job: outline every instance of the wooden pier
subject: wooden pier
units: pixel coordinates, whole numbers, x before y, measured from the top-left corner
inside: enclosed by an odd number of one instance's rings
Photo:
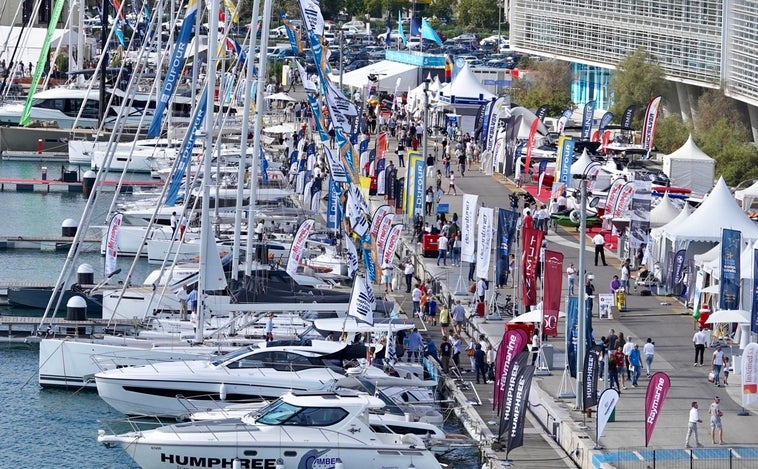
[[[8,191],[23,192],[61,192],[84,193],[84,183],[81,181],[71,181],[40,179],[0,178],[0,192]],[[159,187],[163,185],[164,181],[127,181],[121,183],[120,193],[132,193],[135,187]],[[115,191],[119,184],[118,181],[107,180],[102,182],[97,186],[99,190],[111,191]]]

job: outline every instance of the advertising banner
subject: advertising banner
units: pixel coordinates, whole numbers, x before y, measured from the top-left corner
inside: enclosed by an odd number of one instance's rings
[[[363,277],[359,275],[355,278],[348,311],[348,315],[354,317],[359,320],[367,323],[373,325],[373,313],[376,303],[376,299],[372,288],[369,282]]]
[[[509,264],[509,255],[513,237],[515,233],[518,216],[517,212],[499,208],[498,213],[497,238],[498,243],[497,247],[496,262],[495,266],[496,270],[495,276],[497,285],[505,285],[505,277]]]
[[[522,282],[523,304],[528,307],[537,304],[537,292],[538,288],[537,281],[537,269],[539,261],[539,255],[544,234],[544,231],[534,228],[528,228],[524,227],[523,232],[522,274],[523,272]]]
[[[722,231],[721,252],[719,308],[720,310],[738,309],[740,296],[740,280],[741,232],[736,230],[724,229]]]
[[[461,260],[465,262],[473,262],[476,260],[475,255],[475,230],[477,210],[478,195],[464,194],[462,200],[461,236],[460,242],[461,252]]]
[[[301,224],[293,239],[286,267],[286,271],[291,277],[296,275],[298,266],[302,258],[302,255],[306,247],[306,242],[315,224],[315,220],[308,219]]]
[[[523,351],[528,341],[527,333],[522,329],[513,329],[505,332],[497,353],[495,364],[495,379],[493,397],[493,410],[498,414],[502,409],[503,398],[507,385],[507,379],[509,371],[516,356]]]
[[[670,386],[670,380],[668,374],[661,372],[656,372],[650,379],[646,390],[645,407],[645,446],[648,446],[664,402]]]
[[[494,210],[491,208],[483,207],[478,210],[479,215],[478,219],[477,242],[478,246],[476,258],[476,276],[479,278],[489,279],[489,272],[491,257],[493,230],[493,222]]]
[[[543,334],[550,337],[557,337],[558,333],[557,325],[561,300],[563,273],[563,263],[564,257],[562,253],[550,250],[545,250],[544,280],[543,319]]]
[[[619,400],[619,394],[617,390],[611,388],[607,388],[602,392],[598,403],[597,412],[596,439],[596,444],[602,436],[605,427]]]
[[[583,368],[584,377],[582,390],[583,396],[583,408],[586,409],[596,406],[598,402],[598,397],[597,388],[599,376],[600,355],[603,350],[603,345],[595,345],[586,353]]]
[[[528,400],[531,384],[535,369],[534,365],[530,365],[520,369],[516,382],[514,405],[511,414],[511,420],[510,431],[507,435],[507,442],[506,459],[511,450],[523,446],[523,439],[525,418],[528,407]]]
[[[515,394],[518,377],[522,369],[526,367],[526,363],[529,356],[529,352],[522,350],[516,356],[511,363],[508,373],[505,377],[505,389],[502,398],[500,419],[498,431],[498,439],[509,432],[512,424],[513,408],[516,396]]]
[[[742,406],[747,407],[758,401],[758,344],[754,343],[749,343],[744,350],[741,361],[742,393]]]

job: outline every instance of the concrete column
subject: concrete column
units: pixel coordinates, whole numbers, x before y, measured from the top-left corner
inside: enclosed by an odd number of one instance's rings
[[[752,134],[753,141],[758,143],[758,107],[748,104],[747,104],[749,119],[750,130]]]

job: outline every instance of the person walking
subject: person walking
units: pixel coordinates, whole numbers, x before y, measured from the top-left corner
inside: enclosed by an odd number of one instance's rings
[[[268,315],[265,326],[266,341],[269,342],[274,340],[273,331],[274,325],[273,323],[274,313],[272,312],[268,314]]]
[[[624,293],[629,294],[630,292],[630,287],[629,283],[630,275],[630,270],[631,260],[627,258],[622,265],[620,275],[621,288],[624,288]]]
[[[638,385],[638,381],[641,371],[641,355],[638,344],[635,344],[629,355],[629,359],[631,371],[632,385],[635,389]]]
[[[590,316],[592,315],[593,307],[593,301],[595,292],[595,288],[592,282],[592,279],[587,278],[585,286],[585,290],[586,298],[585,297],[586,305],[586,313]]]
[[[655,346],[654,342],[652,342],[651,338],[647,338],[646,342],[643,347],[643,351],[645,358],[646,377],[650,377],[652,363],[654,358],[654,352]]]
[[[626,341],[622,349],[625,356],[625,363],[627,374],[627,378],[630,382],[632,379],[632,373],[630,359],[629,359],[631,351],[636,347],[632,340],[633,339],[630,335]]]
[[[694,345],[695,351],[695,357],[694,366],[703,366],[704,353],[707,341],[708,341],[708,334],[703,327],[700,327],[698,332],[695,333],[692,340]]]
[[[723,382],[724,386],[728,385],[728,379],[730,371],[729,356],[725,355],[724,355],[723,359],[724,363],[723,370]]]
[[[409,362],[419,362],[423,351],[423,339],[417,328],[414,328],[412,332],[408,337],[408,345],[407,356]]]
[[[621,386],[619,382],[618,369],[618,364],[615,353],[610,353],[607,359],[608,367],[608,384],[611,389],[614,389],[614,385],[619,394],[621,394]]]
[[[455,175],[453,171],[450,171],[449,182],[449,186],[447,191],[447,195],[449,195],[452,190],[452,192],[454,193],[452,194],[457,196],[457,193],[455,185]]]
[[[477,298],[479,302],[484,302],[487,288],[487,283],[485,279],[480,277],[476,284],[476,292]]]
[[[393,291],[392,282],[392,278],[394,267],[391,261],[387,261],[381,266],[382,274],[382,282],[385,287],[385,293]]]
[[[449,373],[450,361],[452,354],[452,344],[448,340],[446,335],[443,335],[441,341],[439,349],[441,359],[441,363],[444,373]]]
[[[568,296],[575,296],[576,271],[573,263],[570,263],[569,267],[566,270],[567,281],[568,287]]]
[[[444,266],[446,266],[447,253],[449,241],[444,231],[438,238],[437,242],[439,243],[437,247],[438,251],[438,255],[436,261],[437,266],[441,265],[440,264],[440,260],[442,260]]]
[[[170,218],[170,226],[172,230],[172,239],[176,239],[176,232],[178,227],[179,221],[177,214],[174,210]]]
[[[406,293],[411,293],[412,287],[412,282],[415,269],[413,265],[410,260],[406,260],[404,264],[404,272],[406,287]]]
[[[439,316],[441,331],[442,336],[448,336],[449,332],[450,320],[450,311],[445,302],[443,302],[440,309]]]
[[[714,374],[714,386],[721,387],[720,380],[720,376],[724,363],[724,353],[720,344],[713,353],[712,360],[712,370]]]
[[[531,354],[532,356],[531,365],[534,366],[536,362],[539,355],[540,345],[540,338],[539,333],[536,328],[532,337],[531,344]]]
[[[414,316],[418,314],[420,317],[421,313],[421,299],[423,292],[420,287],[420,284],[417,283],[411,293],[412,302],[413,306],[413,312]]]
[[[691,403],[691,408],[689,412],[688,424],[688,428],[685,443],[685,448],[691,448],[690,443],[691,436],[694,434],[695,443],[698,448],[704,446],[699,442],[697,425],[702,422],[699,415],[698,404],[697,400]]]
[[[720,409],[720,397],[715,395],[714,401],[710,404],[708,412],[710,416],[710,431],[712,444],[716,444],[716,440],[715,438],[717,432],[719,439],[719,444],[724,445],[723,436],[722,417],[723,413]]]
[[[462,342],[459,335],[455,334],[453,337],[453,345],[452,343],[453,351],[452,360],[457,372],[459,378],[461,377],[460,372],[461,374],[460,363],[460,355],[462,351]]]
[[[608,347],[611,351],[615,350],[617,346],[617,342],[619,338],[616,334],[614,329],[611,328],[609,331],[609,334],[607,338],[608,342]]]
[[[486,358],[488,370],[488,377],[490,380],[494,380],[496,363],[497,353],[492,344],[488,344],[486,348]]]
[[[603,235],[600,233],[598,233],[592,238],[592,242],[595,248],[595,253],[594,262],[595,266],[598,266],[598,258],[602,259],[603,266],[607,266],[604,249],[605,240]]]
[[[183,284],[181,288],[176,292],[176,297],[180,305],[180,321],[187,321],[188,302],[189,294],[187,290],[187,284]]]
[[[460,335],[462,331],[462,327],[465,320],[465,309],[460,300],[456,300],[456,303],[451,312],[455,334]]]
[[[623,352],[623,346],[618,345],[613,355],[616,362],[617,373],[620,378],[621,384],[620,389],[626,390],[625,382],[626,364],[626,358]]]
[[[474,363],[476,372],[476,376],[477,384],[480,384],[480,374],[484,385],[487,384],[487,371],[486,352],[482,348],[481,344],[477,343],[475,346],[474,357]]]

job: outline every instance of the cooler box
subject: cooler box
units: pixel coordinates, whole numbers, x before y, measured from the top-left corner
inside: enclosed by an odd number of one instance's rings
[[[437,257],[438,253],[438,239],[441,235],[424,234],[422,237],[422,251],[424,257]]]

